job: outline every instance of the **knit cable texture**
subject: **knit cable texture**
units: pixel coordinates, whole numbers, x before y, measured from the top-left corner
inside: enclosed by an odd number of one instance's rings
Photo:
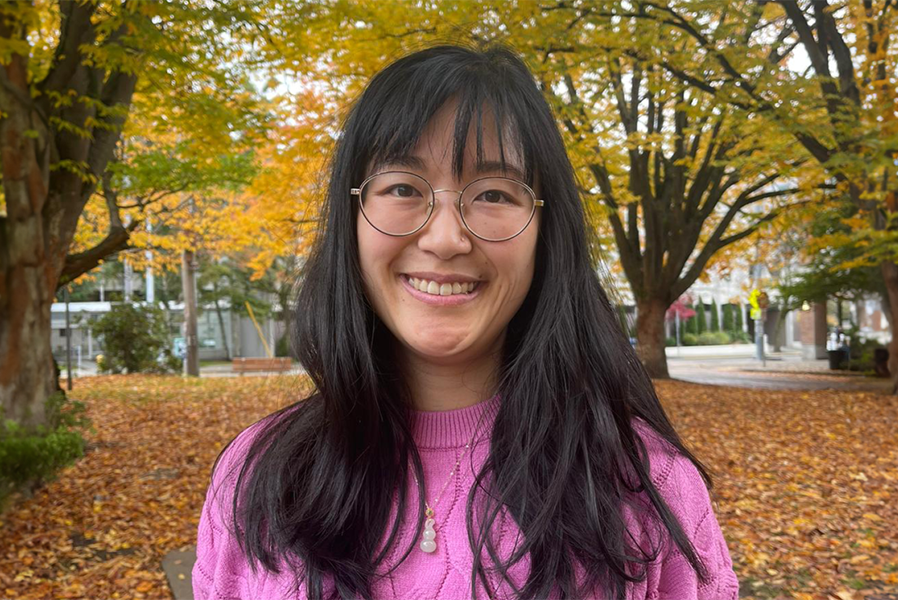
[[[645,528],[641,519],[624,510],[628,529],[648,544],[661,543],[662,551],[657,560],[648,566],[645,581],[627,586],[627,600],[738,600],[738,581],[706,487],[696,467],[640,420],[633,423],[648,449],[652,481],[688,534],[711,579],[703,584],[669,536],[660,540]],[[410,543],[416,543],[412,553],[390,574],[374,581],[373,590],[377,600],[458,600],[471,598],[471,573],[473,561],[465,524],[465,503],[476,472],[487,456],[489,445],[484,435],[480,435],[446,489],[436,512],[437,550],[429,554],[418,550],[415,535],[417,504],[413,503],[381,573],[394,566]],[[198,527],[197,559],[191,576],[195,600],[304,600],[308,597],[302,582],[296,590],[293,575],[286,569],[279,575],[267,573],[259,566],[254,574],[222,518],[222,507],[230,508],[241,457],[264,420],[244,430],[224,452],[207,492]],[[499,404],[496,397],[474,406],[448,411],[432,412],[416,411],[414,432],[423,463],[426,490],[439,490],[475,430],[488,431]],[[496,533],[501,558],[511,555],[520,532],[509,515],[500,513]],[[520,588],[529,573],[529,562],[523,559],[508,570],[513,582]],[[499,597],[513,598],[513,589],[505,582],[498,586]],[[486,598],[486,591],[477,580],[477,598]],[[389,521],[395,518],[395,503]]]

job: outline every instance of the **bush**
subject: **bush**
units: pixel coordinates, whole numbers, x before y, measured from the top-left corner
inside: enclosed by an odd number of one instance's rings
[[[727,303],[722,306],[723,319],[722,326],[723,331],[731,332],[735,330],[734,307],[732,304]]]
[[[848,370],[852,371],[869,372],[875,371],[874,349],[881,345],[874,339],[866,339],[861,337],[856,329],[853,329],[848,332],[849,336],[850,352],[850,359],[848,365]]]
[[[103,342],[103,359],[98,365],[101,372],[122,373],[148,372],[161,373],[176,371],[180,368],[180,360],[173,355],[168,345],[168,333],[164,315],[161,310],[151,307],[136,307],[130,304],[116,304],[110,311],[94,322],[91,328],[93,334],[101,338]]]
[[[699,334],[698,328],[698,324],[697,315],[693,315],[692,317],[688,318],[685,324],[685,332],[695,335]],[[688,307],[693,310],[695,310],[692,304],[688,305]]]
[[[677,345],[676,338],[672,337],[667,337],[665,340],[665,346],[668,347],[672,347]]]
[[[697,336],[697,341],[698,345],[722,345],[731,343],[731,338],[729,334],[725,332],[714,332],[708,331]]]
[[[735,331],[729,332],[732,339],[732,343],[749,343],[753,342],[748,332],[743,331]]]
[[[742,332],[744,327],[743,312],[741,305],[737,304],[738,305],[734,305],[733,312],[735,321],[734,330],[738,332]]]
[[[275,357],[290,357],[290,342],[289,337],[286,333],[277,340],[275,347]]]
[[[682,342],[684,346],[694,346],[698,344],[698,335],[691,333],[686,333],[682,335]]]
[[[716,300],[712,300],[711,307],[711,316],[710,331],[715,332],[721,331],[719,319],[719,313],[718,306]]]
[[[40,426],[34,431],[27,431],[14,421],[7,418],[0,425],[0,499],[0,511],[11,492],[21,487],[39,485],[55,476],[56,472],[83,456],[85,443],[80,430],[90,427],[90,422],[85,415],[85,405],[81,402],[67,399],[61,391],[50,396],[45,406],[50,426]]]
[[[696,313],[695,317],[697,326],[697,333],[701,334],[707,331],[707,325],[706,312],[704,307],[704,303],[700,301],[696,309]]]

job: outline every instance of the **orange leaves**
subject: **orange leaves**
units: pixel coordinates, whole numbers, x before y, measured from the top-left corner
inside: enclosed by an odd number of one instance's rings
[[[806,600],[831,600],[848,596],[860,600],[868,595],[898,593],[898,514],[894,500],[898,463],[898,439],[894,436],[898,411],[889,397],[865,393],[831,392],[777,392],[692,385],[663,381],[656,382],[662,401],[685,442],[716,474],[712,497],[717,499],[717,512],[745,598],[800,598]]]
[[[711,495],[739,578],[743,599],[856,600],[898,593],[898,509],[894,500],[898,476],[898,442],[894,434],[898,409],[890,397],[842,392],[778,392],[714,387],[664,381],[656,383],[664,405],[687,446],[711,469],[716,481]],[[77,380],[73,397],[85,402],[97,429],[85,457],[28,500],[20,500],[1,516],[0,594],[24,600],[52,598],[170,598],[159,561],[167,551],[194,544],[199,513],[215,456],[235,434],[258,419],[301,397],[308,382],[292,377],[184,380],[178,377],[112,376]]]
[[[37,491],[32,499],[16,499],[0,519],[0,599],[41,600],[48,598],[171,598],[160,564],[167,551],[194,544],[199,514],[214,460],[225,443],[246,426],[298,397],[306,381],[288,376],[269,378],[207,379],[187,383],[179,377],[118,377],[78,379],[72,395],[86,403],[98,434],[88,438],[86,457],[60,474],[58,480]]]

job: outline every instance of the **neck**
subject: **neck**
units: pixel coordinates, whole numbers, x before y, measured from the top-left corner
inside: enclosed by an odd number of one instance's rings
[[[493,396],[497,385],[496,377],[500,361],[502,340],[499,340],[492,350],[473,359],[449,362],[438,362],[408,351],[404,352],[404,370],[412,396],[415,411],[446,411],[472,406]]]

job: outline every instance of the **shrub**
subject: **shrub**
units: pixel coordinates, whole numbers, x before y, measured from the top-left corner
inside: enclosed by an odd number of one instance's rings
[[[722,330],[725,331],[730,332],[735,330],[734,314],[734,308],[732,304],[727,303],[722,306],[723,319],[722,324]]]
[[[734,330],[738,332],[743,332],[744,328],[744,324],[742,306],[737,304],[733,306],[733,311],[735,319],[735,323]]]
[[[714,332],[708,331],[701,334],[697,337],[697,345],[719,345],[728,344],[731,342],[731,338],[729,334],[725,332]]]
[[[690,334],[697,335],[699,331],[698,330],[698,324],[697,315],[694,315],[686,321],[685,328],[685,332]],[[695,310],[691,304],[689,306],[690,309]]]
[[[56,472],[83,456],[85,443],[80,430],[90,427],[90,422],[85,415],[85,405],[81,402],[67,399],[61,391],[48,397],[45,407],[50,425],[37,427],[35,431],[27,431],[14,421],[7,419],[0,423],[0,496],[0,511],[11,492],[21,487],[39,485],[55,476]]]
[[[278,339],[275,345],[275,357],[287,357],[291,356],[290,351],[290,343],[289,336],[286,332]]]
[[[672,347],[677,345],[675,337],[667,337],[665,340],[665,346],[668,347]]]
[[[729,333],[732,339],[732,343],[750,343],[753,341],[750,336],[748,332],[743,331],[734,331]]]
[[[718,332],[722,329],[720,327],[718,306],[716,300],[712,300],[711,307],[711,314],[710,331],[714,332]]]
[[[686,333],[682,335],[682,342],[684,346],[693,346],[697,345],[697,341],[698,337],[696,334],[690,333]]]
[[[161,373],[179,370],[180,362],[168,347],[168,333],[164,315],[161,310],[151,307],[136,307],[130,304],[116,304],[110,311],[94,322],[91,328],[94,335],[103,338],[103,359],[98,366],[102,372],[121,373],[150,372]]]
[[[706,313],[703,302],[699,302],[698,306],[696,309],[696,313],[695,317],[697,326],[697,333],[700,334],[707,330],[707,326]]]
[[[850,352],[850,360],[848,364],[848,370],[853,371],[868,372],[873,372],[875,369],[874,350],[881,345],[874,339],[866,339],[861,337],[856,329],[853,329],[848,332],[849,336]]]

